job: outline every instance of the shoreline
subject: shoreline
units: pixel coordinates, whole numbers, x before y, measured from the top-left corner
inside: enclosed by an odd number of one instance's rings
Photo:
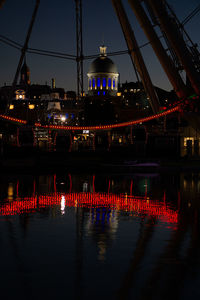
[[[177,158],[178,159],[167,158],[134,157],[129,153],[113,153],[109,152],[99,153],[91,153],[87,152],[79,153],[41,153],[16,155],[16,153],[10,154],[0,158],[0,173],[13,171],[38,172],[49,172],[66,170],[76,172],[81,172],[85,171],[111,173],[109,172],[120,173],[132,173],[136,172],[147,173],[151,173],[155,172],[157,173],[174,171],[173,172],[200,171],[200,158],[195,159]]]

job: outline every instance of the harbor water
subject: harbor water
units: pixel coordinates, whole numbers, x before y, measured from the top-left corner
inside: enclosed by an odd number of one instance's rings
[[[74,172],[66,172],[50,174],[0,174],[0,245],[1,265],[0,282],[2,299],[12,299],[16,297],[20,299],[110,299],[200,299],[200,237],[199,233],[200,225],[200,176],[199,172],[177,173],[133,173],[113,174]]]

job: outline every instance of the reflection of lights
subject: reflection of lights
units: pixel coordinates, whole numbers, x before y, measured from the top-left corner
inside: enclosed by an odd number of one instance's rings
[[[8,200],[13,200],[13,195],[14,193],[13,188],[13,184],[11,183],[9,183],[8,190]]]
[[[65,214],[65,197],[63,194],[61,197],[61,213],[62,215]]]
[[[39,208],[49,207],[55,205],[61,205],[63,211],[64,205],[70,207],[94,208],[103,207],[111,209],[115,211],[119,210],[132,212],[136,215],[141,214],[148,214],[158,218],[165,222],[170,223],[178,223],[178,212],[169,208],[165,203],[151,200],[147,202],[145,197],[127,196],[127,199],[124,194],[117,195],[109,193],[110,194],[102,193],[82,193],[74,193],[62,194],[56,193],[53,195],[33,197],[25,198],[9,203],[5,203],[0,206],[0,215],[14,215],[19,214],[30,211],[35,211]]]
[[[89,183],[85,182],[83,184],[83,192],[87,192],[88,190],[88,184]]]

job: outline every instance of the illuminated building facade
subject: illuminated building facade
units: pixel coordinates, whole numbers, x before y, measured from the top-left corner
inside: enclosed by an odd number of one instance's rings
[[[88,74],[87,73],[88,79],[88,95],[91,96],[106,96],[104,95],[116,96],[118,91],[118,82],[119,74],[117,70],[117,68],[113,61],[109,58],[107,56],[106,51],[107,47],[101,45],[100,50],[100,56],[91,63]]]

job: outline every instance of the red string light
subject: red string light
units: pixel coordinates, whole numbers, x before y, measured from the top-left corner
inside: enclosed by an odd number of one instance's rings
[[[105,125],[91,126],[73,126],[53,125],[41,125],[41,123],[35,123],[35,127],[58,130],[66,130],[70,131],[71,130],[75,131],[84,130],[104,130],[116,128],[125,127],[133,125],[135,125],[153,120],[162,117],[180,110],[180,106],[177,106],[158,114],[154,115],[153,115],[136,120],[134,120],[126,122],[114,124]],[[17,123],[23,124],[27,124],[27,121],[3,115],[0,115],[1,120],[2,119],[7,120]]]

